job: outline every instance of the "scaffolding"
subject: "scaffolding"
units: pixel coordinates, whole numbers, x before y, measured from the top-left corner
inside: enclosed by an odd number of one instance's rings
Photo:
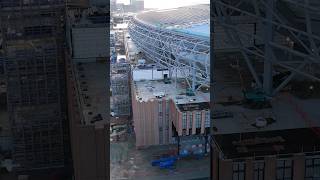
[[[64,79],[64,55],[63,44],[64,30],[63,26],[64,22],[64,4],[63,0],[49,1],[50,0],[29,1],[11,0],[11,1],[0,1],[0,24],[4,58],[4,69],[7,82],[7,97],[9,118],[11,123],[13,138],[13,160],[18,165],[14,170],[20,172],[64,167],[65,161],[65,155],[69,152],[66,146],[68,133],[67,129],[65,88]]]
[[[129,116],[131,112],[130,90],[129,82],[130,76],[130,65],[127,63],[115,63],[117,64],[112,64],[111,69],[111,80],[112,100],[112,105],[113,111],[116,116]]]

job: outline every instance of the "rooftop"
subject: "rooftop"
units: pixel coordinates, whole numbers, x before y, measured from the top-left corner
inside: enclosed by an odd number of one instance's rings
[[[209,109],[209,104],[210,94],[208,93],[199,91],[195,92],[195,96],[187,96],[186,93],[187,84],[185,80],[179,75],[176,83],[172,78],[171,83],[166,84],[163,79],[163,75],[169,72],[166,70],[161,71],[157,71],[154,67],[150,69],[133,69],[133,79],[136,92],[136,96],[132,98],[135,98],[141,102],[152,101],[163,97],[167,99],[172,99],[176,103],[178,108],[182,111],[190,110],[194,109]],[[151,75],[153,70],[153,76]],[[173,73],[173,78],[175,75]],[[188,107],[185,106],[188,105]]]
[[[158,27],[167,29],[171,29],[182,32],[190,34],[204,36],[209,37],[210,8],[208,4],[204,4],[200,5],[197,5],[177,8],[173,9],[159,10],[148,11],[138,14],[135,18],[143,23]]]
[[[106,101],[107,97],[106,84],[107,70],[107,66],[105,62],[90,62],[86,63],[79,63],[75,64],[76,68],[76,76],[80,97],[80,101],[85,124],[94,124],[96,125],[103,124],[107,118],[109,114],[107,111]]]
[[[215,90],[215,110],[228,112],[232,114],[232,117],[221,118],[214,121],[214,125],[217,129],[216,134],[223,134],[238,133],[253,132],[268,131],[286,129],[306,128],[312,126],[320,126],[320,112],[317,107],[320,103],[320,99],[301,99],[287,92],[280,92],[277,96],[270,100],[270,106],[262,109],[252,109],[248,107],[242,102],[243,98],[243,95],[240,87],[232,86],[222,86],[216,85]],[[265,127],[256,127],[255,124],[257,118],[264,118],[269,120]],[[230,102],[227,98],[232,96],[232,100]]]
[[[279,130],[261,132],[239,133],[230,134],[226,135],[215,135],[215,139],[223,153],[225,159],[229,159],[249,157],[255,156],[256,157],[270,155],[287,155],[295,153],[304,153],[320,152],[320,139],[318,134],[317,136],[312,129],[306,128],[299,128],[301,129]]]

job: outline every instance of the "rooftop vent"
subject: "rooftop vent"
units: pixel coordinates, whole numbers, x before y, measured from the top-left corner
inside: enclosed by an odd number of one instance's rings
[[[197,100],[194,98],[193,99],[189,99],[189,102],[193,102]]]
[[[186,95],[189,96],[195,96],[195,95],[192,89],[191,88],[187,88],[186,91]]]
[[[154,96],[157,98],[161,98],[165,96],[165,93],[163,92],[156,92],[158,93],[154,93]]]
[[[183,97],[181,96],[176,96],[176,99],[183,99]]]
[[[261,128],[266,126],[267,124],[267,120],[265,118],[259,117],[257,118],[256,119],[255,123],[256,127]]]

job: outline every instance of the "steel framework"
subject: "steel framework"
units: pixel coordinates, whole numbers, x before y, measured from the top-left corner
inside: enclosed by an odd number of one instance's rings
[[[180,71],[185,77],[190,88],[195,91],[202,86],[209,86],[210,80],[210,38],[198,36],[172,30],[162,26],[165,24],[169,24],[180,23],[179,26],[190,26],[190,24],[195,22],[200,23],[209,23],[209,11],[204,11],[208,13],[204,15],[199,15],[192,19],[192,13],[186,14],[177,14],[181,17],[175,19],[174,21],[170,20],[170,14],[165,17],[155,17],[155,19],[162,18],[162,25],[157,26],[149,22],[143,21],[145,17],[137,16],[130,21],[129,26],[129,32],[132,39],[140,50],[145,54],[147,58],[156,62],[158,66],[169,69],[169,77],[172,78],[173,71],[174,72]],[[180,19],[182,21],[181,25]]]
[[[64,167],[66,154],[68,150],[66,147],[67,136],[68,136],[65,105],[64,62],[63,38],[64,32],[64,0],[58,0],[54,1],[42,0],[29,2],[18,0],[11,0],[9,1],[0,1],[0,21],[2,48],[1,50],[4,55],[4,67],[8,90],[7,97],[9,118],[11,123],[13,138],[13,161],[20,166],[13,169],[16,171],[27,171],[56,168],[60,168]]]
[[[111,83],[112,95],[112,107],[116,116],[128,116],[130,115],[131,107],[130,92],[129,81],[130,69],[130,65],[126,63],[120,64],[121,63],[116,63],[111,65],[111,74],[110,79]]]
[[[213,8],[211,14],[213,21],[212,25],[214,33],[218,27],[222,27],[227,35],[230,43],[234,45],[242,55],[258,87],[262,88],[267,95],[274,96],[293,79],[300,75],[309,79],[320,81],[320,74],[316,71],[320,66],[320,31],[319,27],[320,13],[320,1],[316,0],[224,0],[211,0]],[[251,33],[240,28],[237,28],[238,23],[234,20],[237,17],[244,17],[254,22],[247,23],[254,23],[255,27],[260,27],[260,32]],[[263,69],[262,78],[259,78],[257,70],[253,67],[252,62],[257,59],[263,60]],[[275,85],[273,78],[275,74],[281,72],[291,72],[280,84]],[[262,42],[252,44],[252,46],[245,46],[241,37],[245,36],[252,40]],[[275,37],[279,34],[285,38],[285,42],[279,42]],[[220,47],[213,47],[217,49]]]

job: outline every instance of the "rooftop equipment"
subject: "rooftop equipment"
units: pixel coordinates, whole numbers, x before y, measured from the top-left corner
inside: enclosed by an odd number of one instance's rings
[[[191,88],[187,88],[186,91],[186,95],[189,96],[195,96],[194,92]]]

